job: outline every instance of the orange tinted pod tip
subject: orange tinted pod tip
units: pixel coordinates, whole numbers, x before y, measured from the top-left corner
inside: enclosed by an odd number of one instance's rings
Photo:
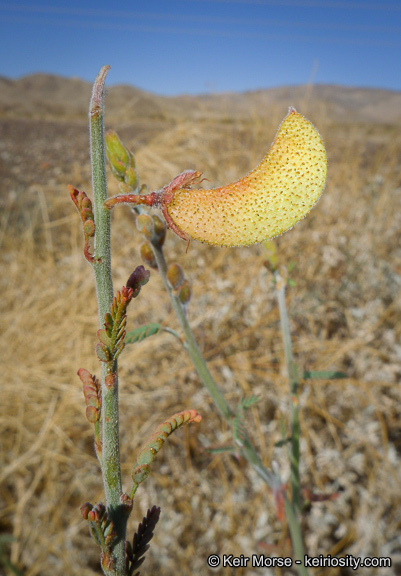
[[[323,192],[327,173],[327,159],[324,144],[316,128],[304,117],[291,107],[288,114],[280,126],[270,149],[260,164],[245,177],[231,184],[213,189],[177,188],[164,197],[163,209],[169,226],[181,237],[195,239],[211,245],[228,247],[249,246],[277,236],[287,231],[308,214]],[[184,183],[191,182],[191,178],[184,176]]]

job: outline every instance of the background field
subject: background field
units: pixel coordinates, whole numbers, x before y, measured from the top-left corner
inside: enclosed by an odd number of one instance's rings
[[[290,275],[297,285],[287,292],[295,355],[301,370],[342,370],[348,378],[336,381],[304,381],[301,398],[302,486],[318,494],[340,493],[336,500],[316,503],[305,513],[303,527],[309,555],[392,556],[393,567],[384,571],[364,569],[363,575],[401,574],[401,391],[401,238],[401,93],[325,86],[286,88],[253,93],[196,97],[162,98],[124,86],[111,88],[106,103],[106,121],[134,152],[141,181],[156,190],[186,168],[200,169],[214,186],[231,181],[253,168],[266,152],[290,104],[314,122],[325,140],[329,159],[329,177],[325,194],[307,219],[277,241],[281,263],[295,265]],[[100,373],[94,351],[97,316],[92,271],[83,258],[80,219],[67,193],[67,183],[90,192],[87,113],[91,86],[78,80],[38,75],[15,81],[0,78],[1,332],[2,376],[0,410],[0,531],[14,536],[10,559],[26,576],[87,575],[99,573],[98,551],[78,510],[83,502],[103,500],[101,481],[77,371],[81,367]],[[160,335],[126,349],[121,359],[121,440],[125,490],[129,489],[129,474],[138,449],[157,424],[181,409],[196,408],[203,416],[203,422],[173,434],[154,463],[152,475],[139,490],[129,525],[130,537],[149,506],[160,505],[163,513],[141,574],[209,574],[205,560],[210,553],[290,555],[287,528],[276,519],[273,497],[245,462],[224,454],[212,456],[203,449],[230,440],[226,429],[180,345],[170,335]],[[289,475],[285,449],[277,447],[281,417],[288,423],[289,401],[278,315],[271,275],[263,265],[263,248],[219,249],[192,242],[186,254],[186,243],[168,233],[165,257],[181,264],[194,287],[188,316],[212,372],[233,407],[243,395],[258,394],[261,400],[249,415],[250,431],[267,467],[276,460],[285,478]],[[128,207],[114,210],[112,240],[116,291],[140,262],[138,251],[140,238]],[[150,281],[129,309],[129,329],[150,321],[178,327],[156,271]],[[348,576],[352,571],[325,570],[318,574]],[[263,572],[239,569],[234,574],[252,576]],[[110,194],[118,191],[110,176]]]

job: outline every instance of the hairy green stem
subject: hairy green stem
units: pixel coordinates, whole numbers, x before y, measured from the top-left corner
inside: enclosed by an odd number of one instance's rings
[[[107,198],[107,186],[105,161],[104,118],[104,86],[105,78],[110,67],[105,65],[100,71],[95,81],[90,106],[89,116],[90,120],[90,140],[95,227],[95,257],[94,268],[98,306],[99,321],[100,327],[104,328],[104,316],[110,309],[113,297],[113,289],[111,269],[110,220],[110,212],[102,206]],[[102,361],[102,376],[101,380],[102,396],[102,471],[106,501],[109,517],[113,521],[118,537],[117,543],[113,549],[115,560],[115,565],[112,569],[105,571],[108,575],[125,576],[125,559],[126,517],[120,510],[120,499],[122,492],[121,472],[120,465],[118,387],[117,363],[114,367],[116,375],[113,386],[107,388],[105,382],[110,366]]]
[[[304,564],[304,558],[305,554],[301,528],[298,516],[297,515],[292,504],[289,500],[287,496],[285,496],[284,505],[285,513],[289,526],[293,548],[295,555],[295,559],[301,561],[301,563],[295,565],[299,576],[309,576],[308,570]]]
[[[184,309],[179,300],[173,293],[167,281],[167,266],[162,249],[156,242],[152,247],[160,275],[168,293],[185,338],[184,346],[192,361],[203,383],[210,393],[218,409],[230,426],[234,415],[214,380],[198,347]],[[296,566],[299,576],[309,576],[308,571],[304,564],[304,548],[301,528],[298,516],[299,506],[297,508],[285,495],[284,505],[286,517],[288,522],[295,556],[302,563]],[[256,472],[273,491],[281,489],[281,481],[279,477],[268,470],[264,467],[249,437],[246,435],[241,452]],[[284,287],[279,297],[280,316],[284,306],[283,321],[287,335],[285,340],[286,356],[292,362],[286,365],[291,367],[291,390],[297,401],[298,389],[299,385],[296,367],[292,355],[291,339],[289,337],[289,323],[285,303]],[[298,404],[293,398],[291,417],[292,422],[293,450],[295,457],[291,461],[292,478],[296,471],[295,479],[298,479],[296,486],[299,496],[299,431]]]
[[[230,426],[234,414],[230,408],[223,395],[219,389],[210,372],[195,339],[187,318],[184,308],[179,300],[173,293],[167,281],[167,266],[162,249],[157,243],[151,245],[163,283],[169,296],[174,310],[176,314],[185,338],[184,346],[193,363],[202,382],[209,392],[216,406],[219,410],[221,414]],[[281,484],[280,479],[264,467],[249,437],[246,434],[241,452],[257,473],[271,489],[277,489]]]
[[[89,116],[90,120],[90,142],[92,177],[92,182],[94,198],[95,236],[95,262],[94,266],[98,304],[99,325],[103,328],[105,314],[110,311],[110,306],[113,296],[113,289],[111,269],[110,224],[111,214],[103,205],[108,196],[107,187],[104,136],[104,97],[103,93],[105,78],[110,67],[105,65],[101,70],[95,81],[90,106]]]
[[[277,296],[279,308],[281,329],[284,347],[285,359],[291,391],[291,456],[290,454],[291,466],[292,503],[298,513],[300,510],[300,481],[299,472],[300,450],[299,442],[300,438],[299,409],[298,391],[299,387],[298,370],[293,358],[291,337],[289,321],[285,299],[286,273],[283,278],[277,270],[275,274]]]
[[[184,346],[194,365],[197,371],[199,376],[212,397],[217,407],[224,418],[228,421],[234,416],[225,399],[215,382],[210,372],[207,367],[202,355],[196,342],[188,322],[185,311],[178,298],[173,293],[167,281],[167,266],[162,249],[157,243],[152,244],[152,248],[163,283],[169,295],[173,308],[184,334],[185,339]]]
[[[284,267],[281,271],[277,270],[275,274],[276,291],[279,308],[281,329],[284,347],[285,359],[290,386],[291,394],[291,447],[289,451],[291,474],[292,502],[285,496],[285,512],[289,525],[295,555],[297,560],[301,560],[301,564],[297,565],[297,569],[300,576],[308,576],[308,571],[303,562],[305,555],[302,535],[299,518],[301,502],[300,499],[300,476],[299,472],[300,454],[300,434],[299,411],[299,400],[298,396],[299,386],[298,372],[296,364],[293,357],[289,319],[285,299],[285,290],[287,278],[287,271]]]

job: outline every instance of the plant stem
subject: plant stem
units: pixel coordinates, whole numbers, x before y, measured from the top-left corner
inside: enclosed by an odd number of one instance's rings
[[[301,560],[301,564],[297,566],[299,576],[308,576],[308,571],[303,563],[305,554],[299,517],[300,513],[300,477],[299,472],[300,450],[299,400],[298,395],[299,387],[298,370],[293,358],[291,337],[289,321],[285,298],[285,290],[287,279],[287,271],[285,267],[281,267],[281,271],[276,270],[274,274],[275,278],[277,296],[279,308],[281,329],[284,346],[285,360],[290,384],[291,396],[291,448],[289,451],[291,471],[292,499],[291,503],[286,495],[285,500],[285,512],[289,526],[294,551],[297,560]]]
[[[90,141],[93,191],[94,198],[95,236],[95,257],[94,268],[100,328],[104,328],[104,316],[110,309],[113,297],[113,288],[111,270],[110,221],[110,211],[104,208],[103,204],[107,198],[107,186],[105,161],[104,118],[104,86],[105,78],[110,67],[105,65],[100,71],[95,81],[89,110],[90,124]],[[110,518],[113,522],[118,536],[117,543],[113,549],[115,560],[115,566],[106,574],[125,576],[125,560],[126,516],[119,510],[122,491],[119,440],[119,420],[117,363],[113,366],[116,375],[114,385],[106,388],[105,381],[108,371],[108,365],[102,361],[102,376],[101,380],[102,398],[102,471],[107,508]]]
[[[299,576],[309,576],[309,573],[304,564],[304,554],[305,556],[302,534],[300,522],[293,505],[289,500],[287,496],[285,496],[284,505],[285,513],[288,523],[290,531],[292,544],[296,560],[301,560],[300,564],[295,565]]]
[[[167,291],[184,334],[185,340],[184,346],[192,361],[202,382],[209,391],[218,409],[229,425],[234,415],[223,396],[208,369],[205,361],[198,347],[184,309],[177,297],[173,294],[166,277],[167,267],[162,248],[157,244],[152,244],[153,251],[163,283]],[[285,344],[287,367],[291,368],[290,376],[291,390],[293,396],[291,417],[292,425],[292,454],[291,465],[292,481],[294,477],[293,494],[295,485],[299,503],[299,429],[298,406],[298,391],[299,385],[296,366],[293,359],[287,311],[285,305],[285,285],[283,281],[281,289],[278,293],[280,313],[282,324],[283,334],[285,333]],[[309,576],[308,570],[304,565],[304,548],[301,528],[298,515],[299,508],[285,496],[284,504],[286,517],[288,522],[295,556],[302,563],[296,566],[299,576]],[[279,477],[264,467],[249,437],[246,434],[241,452],[256,472],[273,491],[281,489],[282,483]]]
[[[194,365],[197,371],[199,376],[212,397],[217,407],[224,418],[228,421],[234,416],[223,395],[217,386],[207,366],[196,342],[186,316],[186,314],[178,298],[173,293],[167,281],[167,264],[161,247],[152,243],[152,248],[163,283],[169,295],[173,308],[184,334],[185,339],[184,346]]]
[[[299,472],[300,450],[299,442],[300,438],[299,409],[298,391],[299,387],[298,370],[293,358],[291,337],[289,321],[285,299],[285,294],[286,278],[287,274],[286,270],[282,270],[282,276],[279,271],[275,271],[276,290],[279,308],[281,329],[284,347],[285,359],[291,391],[291,471],[292,497],[292,503],[298,513],[300,510],[300,481]]]
[[[110,67],[105,65],[101,70],[95,81],[89,110],[90,124],[90,139],[92,182],[94,198],[95,236],[95,262],[94,266],[98,304],[99,325],[103,328],[105,314],[110,311],[110,306],[113,296],[113,288],[111,272],[110,225],[111,213],[102,206],[108,197],[107,187],[105,155],[104,130],[104,100],[103,91],[105,78]]]
[[[167,281],[167,266],[162,249],[157,243],[151,245],[163,283],[169,296],[174,310],[176,314],[185,338],[184,346],[193,363],[202,382],[209,392],[216,406],[228,424],[231,426],[231,422],[234,415],[223,395],[219,389],[210,372],[195,339],[184,309],[178,298],[174,295]],[[246,435],[244,439],[244,443],[240,450],[242,454],[252,466],[257,473],[271,489],[278,488],[281,484],[281,480],[275,475],[264,467],[249,437]]]

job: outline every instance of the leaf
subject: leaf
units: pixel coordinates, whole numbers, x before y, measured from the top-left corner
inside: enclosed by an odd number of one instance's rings
[[[237,452],[237,450],[235,446],[231,445],[226,445],[228,446],[224,446],[213,448],[205,448],[205,452],[212,454],[217,454],[226,452],[233,453]]]
[[[194,410],[185,410],[175,414],[170,418],[158,426],[153,434],[143,446],[138,455],[136,465],[132,468],[131,476],[136,486],[148,476],[149,472],[147,467],[152,463],[166,440],[175,430],[185,425],[193,422],[198,423],[202,420],[201,416]],[[146,470],[145,474],[142,473]]]
[[[100,361],[107,363],[108,362],[112,359],[109,349],[103,344],[99,342],[98,344],[97,342],[95,349],[97,356],[98,357]]]
[[[124,286],[114,297],[110,306],[110,311],[104,315],[104,328],[97,331],[99,342],[96,346],[96,352],[99,359],[103,362],[108,363],[117,359],[124,347],[123,340],[125,336],[125,329],[127,320],[126,315],[127,308],[131,301],[135,296],[132,289]]]
[[[292,441],[292,436],[291,436],[284,439],[280,440],[276,442],[275,441],[274,447],[281,447]]]
[[[241,405],[244,410],[246,410],[250,408],[252,406],[259,402],[259,397],[255,395],[251,395],[251,396],[243,398],[241,401]]]
[[[289,272],[290,272],[295,269],[296,265],[297,267],[297,262],[295,261],[290,261],[287,266],[288,273]]]
[[[244,443],[246,435],[245,428],[245,424],[241,416],[235,416],[232,420],[232,431],[234,440],[237,445],[241,447],[245,444]]]
[[[133,343],[140,342],[149,337],[156,334],[164,329],[163,325],[156,323],[149,323],[149,324],[141,326],[127,333],[125,337],[125,343],[128,344]]]
[[[134,535],[132,544],[127,547],[128,556],[130,564],[127,574],[132,575],[136,569],[141,566],[145,559],[145,554],[150,546],[150,542],[153,536],[154,530],[159,519],[160,515],[160,508],[153,505],[152,509],[148,509],[147,514],[139,525],[137,531]]]
[[[347,375],[345,373],[338,371],[305,371],[302,376],[303,379],[338,379],[347,378]]]
[[[111,339],[109,335],[105,329],[101,329],[97,331],[97,335],[101,343],[103,343],[106,347],[110,349],[112,347],[112,343]]]

